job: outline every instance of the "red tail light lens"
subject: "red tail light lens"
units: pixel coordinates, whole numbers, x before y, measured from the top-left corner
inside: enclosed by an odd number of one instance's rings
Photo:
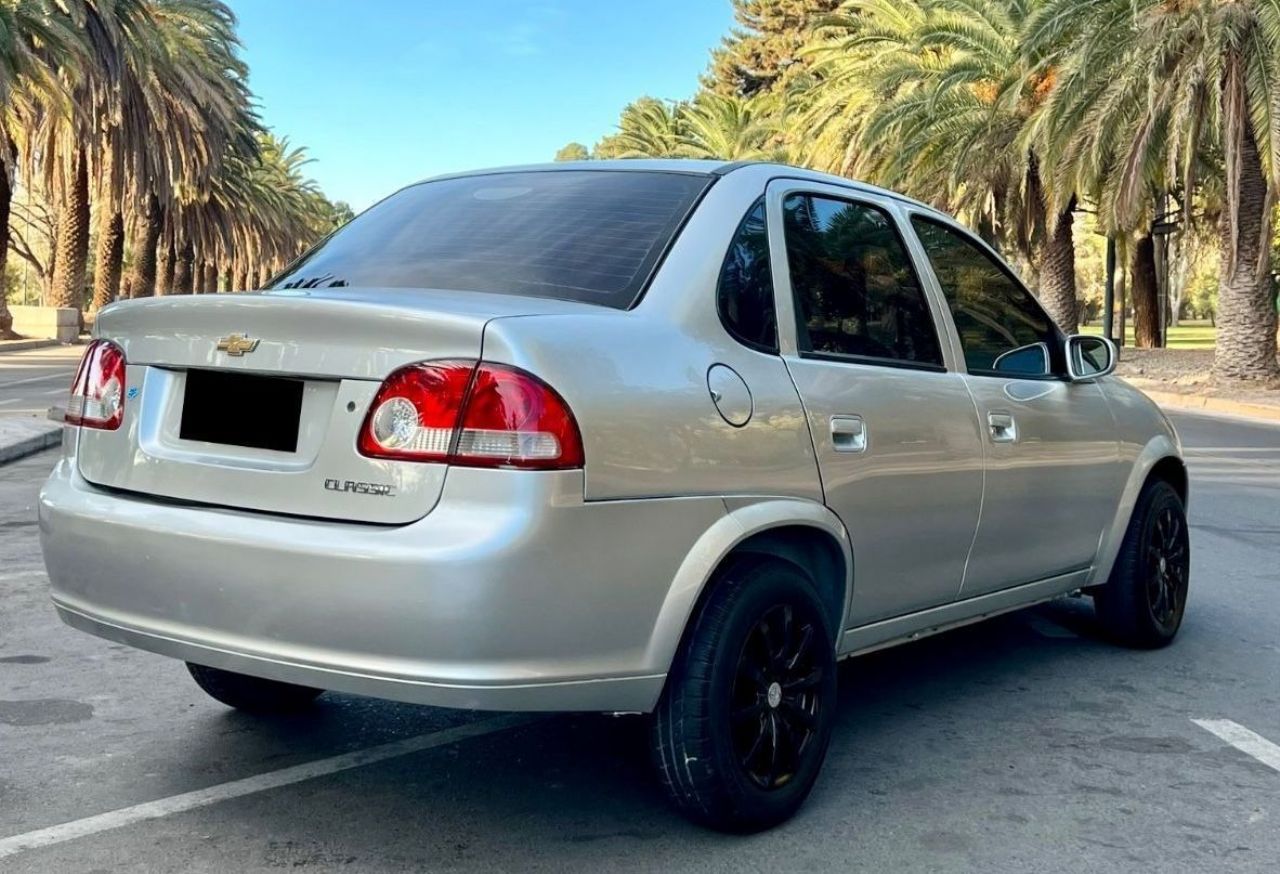
[[[126,384],[125,355],[121,347],[109,340],[95,340],[89,346],[83,356],[71,389],[71,393],[65,417],[66,423],[85,427],[106,430],[119,429],[123,418]]]
[[[567,405],[556,392],[540,380],[519,369],[493,363],[465,361],[437,361],[407,366],[389,376],[375,397],[359,437],[359,451],[369,457],[448,462],[455,465],[533,469],[565,469],[583,466],[583,452],[579,430]]]

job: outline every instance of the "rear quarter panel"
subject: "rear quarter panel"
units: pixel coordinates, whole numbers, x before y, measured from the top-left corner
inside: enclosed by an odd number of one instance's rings
[[[634,311],[602,313],[598,316],[546,316],[494,320],[486,329],[483,358],[525,368],[554,386],[570,406],[582,432],[586,462],[585,493],[587,500],[698,495],[771,495],[823,500],[813,448],[801,404],[781,359],[742,347],[731,340],[699,337],[677,325]],[[752,395],[752,416],[744,427],[731,426],[718,412],[707,385],[707,369],[718,363],[730,365],[746,382]]]

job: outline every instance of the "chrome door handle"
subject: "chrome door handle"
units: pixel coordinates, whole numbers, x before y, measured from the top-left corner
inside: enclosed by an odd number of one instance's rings
[[[864,421],[861,416],[852,416],[838,415],[830,417],[830,430],[833,450],[838,452],[861,453],[867,449],[867,433]]]
[[[1017,428],[1015,419],[1011,414],[1003,413],[989,413],[988,417],[989,431],[993,443],[1013,443],[1017,441]]]

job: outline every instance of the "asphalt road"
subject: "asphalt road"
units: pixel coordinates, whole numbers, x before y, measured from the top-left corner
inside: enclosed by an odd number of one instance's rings
[[[0,352],[0,416],[43,416],[51,406],[64,404],[77,366],[84,350],[84,346],[55,346],[16,352]]]
[[[1175,646],[1158,652],[1121,651],[1096,638],[1088,600],[1068,599],[844,664],[841,676],[841,713],[823,778],[799,818],[769,833],[736,839],[699,830],[666,809],[647,764],[641,718],[544,716],[504,729],[493,717],[329,695],[306,717],[255,720],[224,709],[198,692],[180,664],[88,637],[59,625],[47,602],[33,516],[35,495],[55,456],[48,452],[0,469],[0,854],[0,870],[21,872],[342,870],[346,871],[673,870],[740,871],[1275,871],[1280,852],[1280,771],[1264,765],[1265,741],[1249,755],[1191,720],[1228,720],[1280,745],[1280,428],[1178,415],[1192,468],[1193,589],[1185,626]],[[372,764],[334,756],[373,748]],[[46,845],[14,853],[17,843],[35,838]],[[284,770],[308,762],[309,773]]]

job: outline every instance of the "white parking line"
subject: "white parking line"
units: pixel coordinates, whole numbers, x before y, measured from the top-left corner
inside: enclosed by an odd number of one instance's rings
[[[0,839],[0,859],[30,850],[49,846],[138,823],[219,803],[225,801],[364,766],[524,725],[546,717],[517,714],[501,716],[314,761],[132,806],[38,830]]]
[[[1275,770],[1280,772],[1280,747],[1252,731],[1231,720],[1214,720],[1192,719],[1193,723],[1210,732],[1229,744]]]

